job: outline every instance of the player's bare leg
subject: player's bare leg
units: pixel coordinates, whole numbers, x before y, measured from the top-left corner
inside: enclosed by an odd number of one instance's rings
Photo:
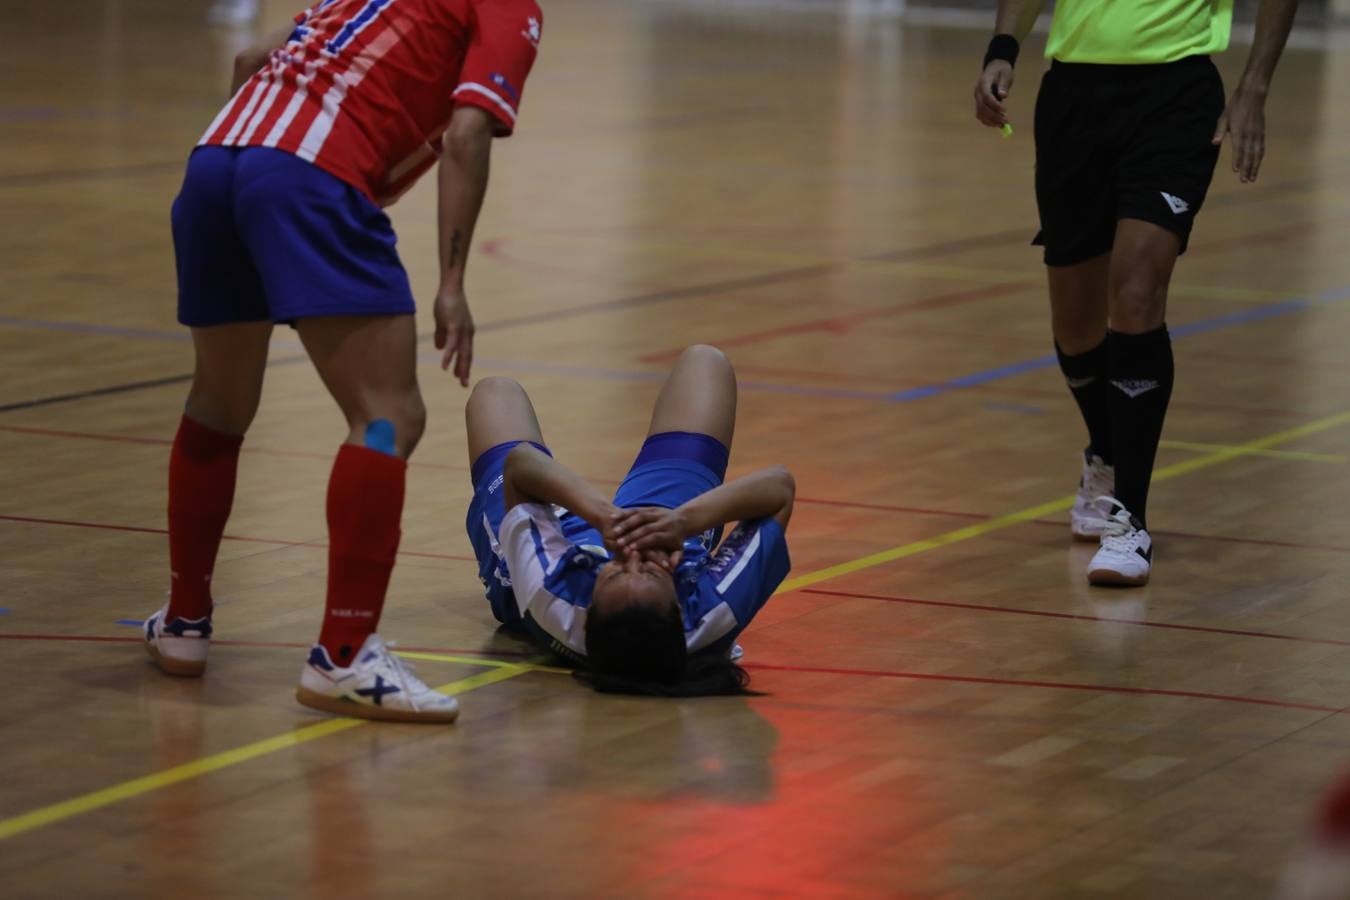
[[[345,444],[368,448],[382,439],[378,432],[392,432],[392,449],[372,448],[406,460],[417,445],[425,427],[426,413],[416,375],[416,338],[414,317],[410,315],[376,316],[325,316],[299,320],[296,329],[325,385],[346,418],[349,430]],[[386,421],[391,428],[379,426]]]
[[[470,462],[475,461],[489,449],[508,442],[527,441],[542,445],[544,441],[541,428],[533,406],[524,388],[514,379],[498,376],[484,378],[476,384],[465,407],[466,426]]]
[[[1111,326],[1108,342],[1108,364],[1113,460],[1115,464],[1115,500],[1103,510],[1111,521],[1100,548],[1089,567],[1089,581],[1100,584],[1140,585],[1147,582],[1151,569],[1152,547],[1146,528],[1146,506],[1154,461],[1173,384],[1173,355],[1165,321],[1168,284],[1180,249],[1180,240],[1175,233],[1152,223],[1124,218],[1118,223],[1111,261],[1108,298]]]
[[[455,699],[434,692],[416,678],[408,664],[391,653],[375,633],[398,549],[407,459],[419,441],[425,425],[425,411],[417,381],[415,327],[412,315],[320,316],[299,321],[296,328],[323,381],[346,417],[348,433],[335,461],[328,487],[329,566],[326,609],[322,631],[303,671],[296,698],[307,707],[385,721],[452,722],[459,712]]]
[[[708,345],[695,345],[686,349],[677,360],[655,403],[647,436],[677,431],[691,432],[709,435],[729,449],[734,435],[737,399],[737,386],[735,372],[723,351]]]
[[[1097,541],[1106,527],[1106,518],[1098,511],[1095,502],[1098,497],[1115,493],[1106,363],[1107,301],[1109,282],[1110,254],[1102,254],[1076,265],[1047,267],[1051,308],[1051,321],[1058,359],[1068,387],[1078,405],[1089,434],[1089,444],[1083,454],[1083,465],[1077,494],[1070,515],[1071,533],[1076,540]]]
[[[192,328],[196,360],[194,378],[170,455],[168,512],[171,574],[170,602],[147,619],[145,629],[147,651],[165,673],[189,677],[201,676],[206,668],[213,606],[211,580],[220,544],[233,501],[238,458],[242,440],[258,408],[272,327],[271,322],[251,322]]]
[[[273,324],[269,322],[250,322],[191,329],[196,359],[193,380],[185,406],[185,413],[199,423],[228,434],[244,435],[251,424],[259,405]]]

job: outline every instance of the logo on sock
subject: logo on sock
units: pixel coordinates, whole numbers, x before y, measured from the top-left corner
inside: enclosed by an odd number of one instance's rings
[[[1135,398],[1141,395],[1159,387],[1159,382],[1152,380],[1114,380],[1110,383],[1131,398]]]
[[[1160,192],[1162,196],[1173,213],[1179,215],[1186,213],[1190,209],[1189,205],[1185,200],[1165,192]]]

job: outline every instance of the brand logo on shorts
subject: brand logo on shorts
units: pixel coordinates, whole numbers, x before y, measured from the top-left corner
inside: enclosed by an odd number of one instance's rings
[[[541,25],[539,19],[535,17],[529,17],[527,20],[527,28],[521,33],[534,47],[538,48],[541,38]]]
[[[1160,192],[1162,196],[1173,213],[1179,215],[1187,212],[1190,208],[1188,203],[1182,199],[1166,192]]]

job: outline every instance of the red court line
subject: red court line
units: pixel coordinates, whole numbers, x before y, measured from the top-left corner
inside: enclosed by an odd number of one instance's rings
[[[104,523],[22,516],[6,515],[0,514],[0,521],[119,531],[124,532],[163,535],[167,535],[168,529]],[[222,540],[314,549],[326,549],[328,545],[322,542],[310,542],[281,539],[230,535],[224,535]],[[400,550],[397,555],[470,562],[477,562],[476,558],[467,556]]]
[[[745,669],[810,674],[829,674],[862,677],[903,679],[1015,687],[1027,687],[1210,700],[1339,714],[1348,709],[1254,697],[1203,692],[1165,689],[974,676],[949,675],[894,671],[784,665],[764,663],[743,663]],[[141,642],[141,637],[37,635],[0,634],[0,640],[81,641],[128,643]],[[246,647],[289,649],[308,647],[300,644],[235,641],[216,641],[217,644]],[[439,650],[420,648],[399,648],[412,652],[471,653],[488,657],[488,652],[475,650]]]
[[[109,433],[96,433],[4,425],[0,427],[0,431],[40,436],[148,445],[169,446],[174,442],[171,438],[124,435]],[[327,462],[332,461],[333,453],[324,453],[252,446],[246,443],[241,448],[241,452],[282,457],[315,459]],[[410,467],[459,471],[469,471],[467,466],[408,461]]]
[[[901,303],[844,316],[831,317],[718,339],[717,346],[726,348],[758,343],[785,336],[825,331],[844,334],[856,324],[874,320],[973,302],[1028,289],[1026,283],[1002,283],[949,293],[916,301]],[[680,355],[684,347],[643,355],[637,358],[644,363],[668,362]]]
[[[803,588],[800,593],[855,599],[864,599],[906,604],[1072,620],[1133,625],[1143,627],[1260,638],[1305,643],[1350,647],[1350,640],[1307,637],[1287,634],[1160,622],[1132,618],[1086,615],[1040,610],[948,601],[925,600],[913,598],[809,588]]]
[[[0,634],[0,640],[33,641],[103,642],[110,643],[141,643],[144,639],[140,636],[101,636],[34,634]],[[395,647],[396,651],[458,655],[470,654],[489,658],[498,657],[530,658],[538,654],[525,651],[487,651],[476,648],[453,648],[407,647],[400,645]],[[292,642],[261,642],[212,639],[212,645],[272,649],[309,649],[313,644]]]
[[[870,670],[778,665],[761,663],[742,663],[746,669],[822,674],[832,674],[960,683],[1070,690],[1211,700],[1335,714],[1345,713],[1349,709],[1238,695],[1230,695],[1205,692],[1067,682],[1057,682],[1003,678]]]

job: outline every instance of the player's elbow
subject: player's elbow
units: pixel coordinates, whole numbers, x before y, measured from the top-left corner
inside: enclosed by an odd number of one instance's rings
[[[769,468],[769,475],[779,496],[781,508],[790,509],[795,500],[796,485],[795,478],[789,469],[781,465],[776,465]]]
[[[508,452],[503,465],[503,473],[506,479],[511,480],[524,467],[528,465],[531,453],[538,453],[529,443],[518,443]]]
[[[240,83],[245,81],[261,68],[266,61],[268,53],[260,50],[255,47],[249,47],[238,52],[234,59],[233,73],[235,82]]]
[[[471,160],[483,157],[489,152],[496,125],[492,115],[479,107],[466,105],[456,108],[443,139],[444,151],[447,157],[458,160]]]

